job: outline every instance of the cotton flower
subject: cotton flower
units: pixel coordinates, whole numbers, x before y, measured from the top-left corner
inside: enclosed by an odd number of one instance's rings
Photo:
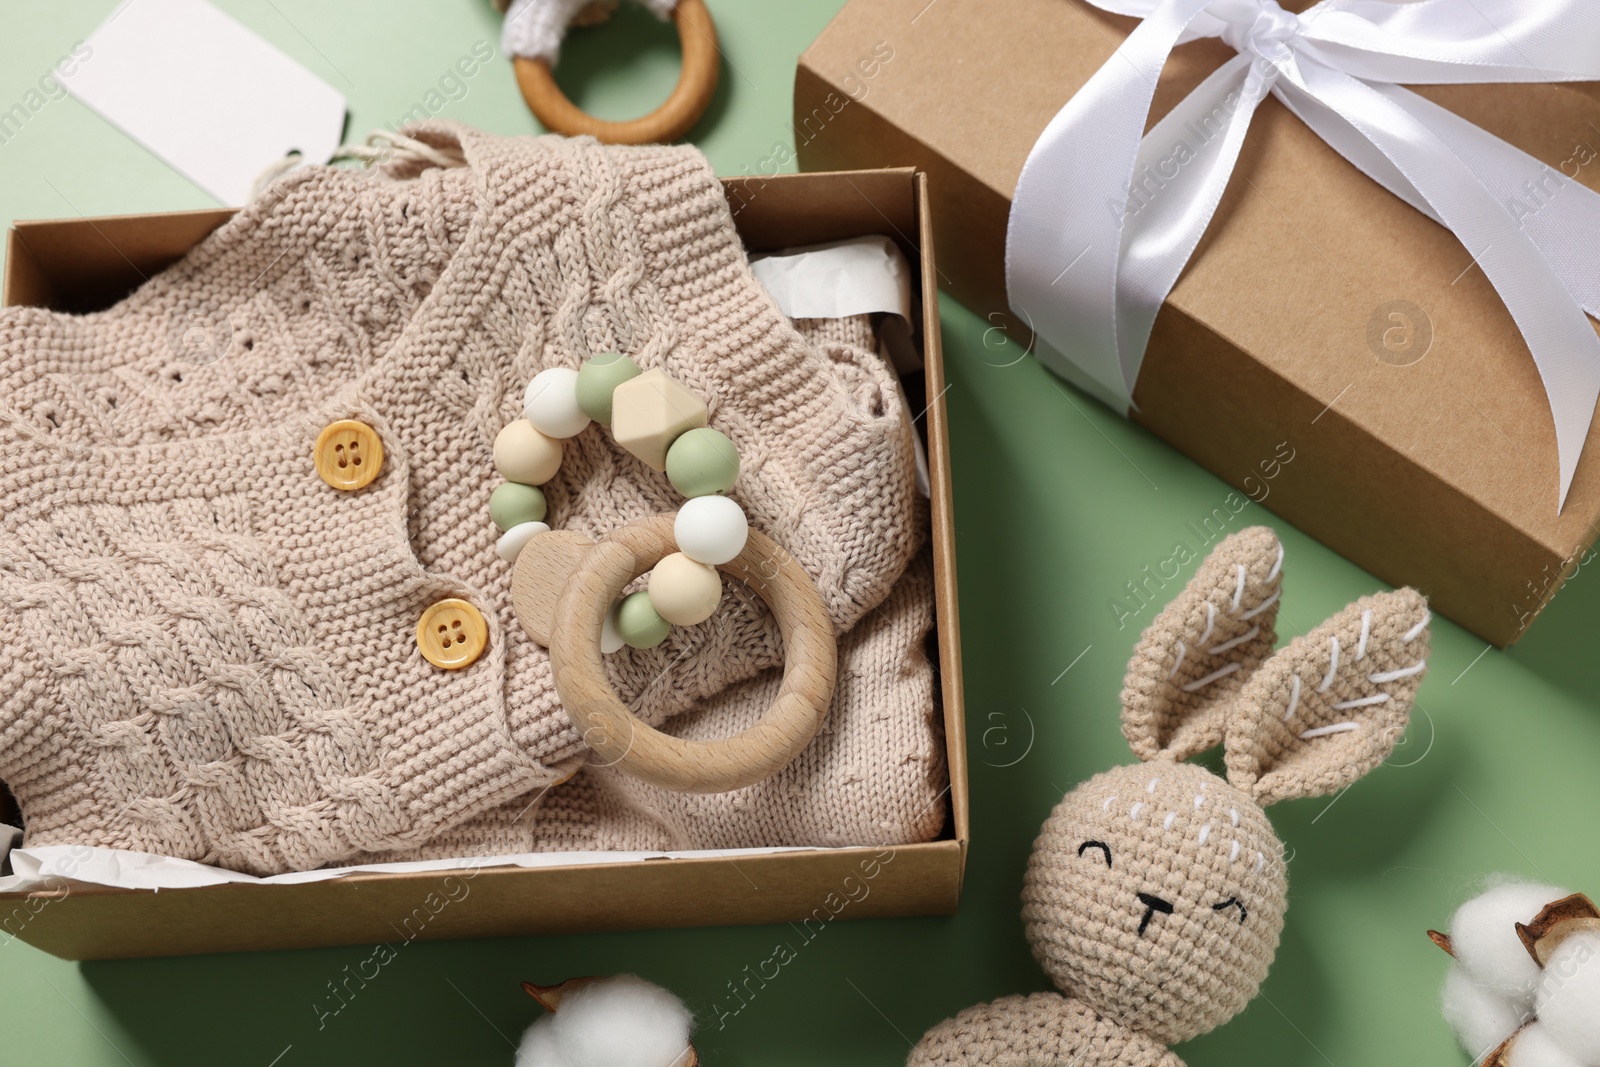
[[[517,1051],[515,1067],[695,1067],[697,1060],[689,1039],[693,1018],[687,1007],[669,991],[630,974],[607,978],[575,979],[555,987],[537,987],[525,982],[523,987],[551,1012],[528,1028]]]
[[[1554,886],[1506,882],[1463,905],[1451,921],[1449,934],[1433,936],[1455,959],[1443,988],[1443,1013],[1465,1049],[1488,1067],[1600,1067],[1600,911],[1585,897]]]

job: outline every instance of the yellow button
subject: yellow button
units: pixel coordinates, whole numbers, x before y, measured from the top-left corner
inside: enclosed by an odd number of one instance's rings
[[[344,491],[358,490],[372,482],[380,473],[384,456],[381,440],[373,427],[359,421],[346,419],[334,422],[323,429],[316,440],[314,451],[314,462],[317,473],[329,486]]]
[[[488,644],[488,626],[483,616],[475,606],[464,600],[452,598],[437,602],[424,611],[417,624],[416,640],[423,657],[436,666],[451,670],[465,668],[477,660]]]

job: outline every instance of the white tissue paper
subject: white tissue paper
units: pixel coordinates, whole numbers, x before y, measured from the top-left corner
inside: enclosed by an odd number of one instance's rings
[[[752,271],[788,318],[840,318],[863,314],[888,313],[910,320],[912,284],[910,265],[892,238],[874,235],[750,257]]]
[[[7,858],[12,848],[21,842],[23,832],[18,828],[0,822],[0,871],[5,870]]]
[[[13,874],[0,878],[0,893],[60,888],[63,881],[132,889],[174,889],[235,883],[268,884],[296,884],[327,880],[359,872],[400,873],[503,867],[532,868],[634,862],[666,858],[726,858],[798,851],[826,851],[830,849],[799,847],[770,847],[717,850],[645,852],[554,852],[356,865],[266,876],[255,876],[186,860],[139,852],[74,845],[55,845],[14,849],[9,853]]]

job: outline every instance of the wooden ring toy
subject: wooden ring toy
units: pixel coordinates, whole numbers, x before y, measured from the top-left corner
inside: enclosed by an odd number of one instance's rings
[[[549,130],[566,135],[590,135],[605,143],[620,144],[666,143],[679,139],[691,129],[707,109],[718,84],[720,61],[715,24],[703,0],[679,0],[673,12],[683,53],[679,79],[671,94],[656,110],[640,118],[621,122],[597,119],[572,103],[557,83],[548,59],[517,56],[514,62],[515,75],[522,94],[531,111]]]
[[[628,711],[607,679],[601,653],[601,633],[608,610],[627,584],[676,550],[672,516],[666,513],[627,523],[585,550],[573,551],[575,534],[568,532],[565,541],[548,534],[535,543],[553,551],[571,566],[549,618],[549,645],[556,688],[565,708],[587,744],[603,763],[654,785],[682,792],[711,793],[743,788],[772,775],[792,761],[817,734],[831,704],[837,669],[837,651],[831,619],[810,577],[792,556],[759,531],[752,530],[742,553],[718,569],[742,581],[771,608],[782,637],[786,661],[780,692],[757,724],[733,736],[713,741],[679,739],[652,728]],[[520,618],[540,596],[529,584],[539,578],[546,604],[553,584],[562,576],[547,552],[531,551],[520,555],[513,583],[515,605]]]

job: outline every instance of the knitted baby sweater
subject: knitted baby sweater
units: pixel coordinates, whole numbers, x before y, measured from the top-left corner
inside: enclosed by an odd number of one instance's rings
[[[737,495],[755,527],[774,530],[814,579],[840,632],[885,598],[919,544],[908,417],[872,387],[872,371],[835,364],[803,341],[750,274],[721,188],[692,148],[605,148],[586,140],[492,138],[452,123],[408,128],[456,167],[399,158],[373,173],[314,167],[283,179],[185,258],[109,311],[74,317],[30,308],[0,311],[0,614],[13,637],[0,652],[0,775],[20,801],[29,844],[74,842],[163,853],[262,874],[421,845],[456,825],[567,776],[585,751],[556,698],[547,655],[517,626],[487,511],[495,433],[519,414],[522,387],[536,372],[614,348],[678,378],[700,396],[746,460]],[[609,658],[619,693],[655,722],[782,661],[775,627],[756,598],[729,597],[712,624],[681,628],[662,646]],[[677,506],[670,485],[599,432],[574,438],[547,493],[553,524],[598,538],[626,521]],[[422,611],[445,598],[465,599],[488,618],[489,648],[470,668],[442,671],[421,657],[414,632]],[[311,462],[319,430],[347,417],[372,426],[384,446],[380,474],[354,493],[323,483]],[[197,324],[227,339],[197,356],[185,337]]]

